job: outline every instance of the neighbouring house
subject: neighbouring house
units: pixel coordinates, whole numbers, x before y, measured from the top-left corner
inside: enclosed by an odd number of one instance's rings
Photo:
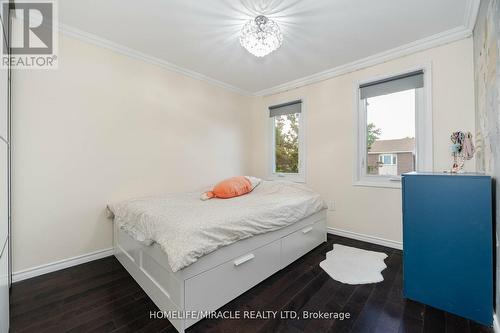
[[[415,170],[415,138],[402,138],[404,139],[382,140],[376,140],[371,146],[368,153],[368,173],[374,175],[398,175]]]

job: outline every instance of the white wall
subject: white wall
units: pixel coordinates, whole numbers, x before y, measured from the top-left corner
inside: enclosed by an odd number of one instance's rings
[[[253,173],[263,177],[267,176],[269,151],[269,134],[267,106],[289,100],[304,98],[307,115],[307,141],[306,174],[307,184],[317,191],[327,200],[334,200],[336,209],[328,214],[328,222],[330,227],[398,242],[402,240],[401,205],[401,190],[395,189],[364,187],[356,187],[352,185],[354,152],[353,133],[355,129],[353,122],[354,103],[353,92],[354,82],[392,73],[397,73],[423,65],[432,64],[432,83],[434,167],[435,171],[449,170],[451,160],[449,149],[451,131],[464,130],[475,132],[472,37],[470,38],[418,53],[287,92],[265,97],[254,101],[253,112],[253,136],[255,143],[253,152],[252,167]],[[466,169],[472,172],[475,168],[474,160],[466,164]]]
[[[13,82],[13,272],[112,247],[111,221],[105,218],[105,203],[133,197],[171,192],[196,190],[228,176],[251,173],[263,177],[267,177],[268,159],[268,130],[267,105],[304,97],[307,110],[307,183],[328,200],[335,200],[336,210],[329,213],[329,227],[401,242],[401,190],[352,186],[353,160],[353,82],[431,63],[433,71],[434,170],[449,169],[449,134],[455,130],[474,130],[474,114],[472,40],[467,39],[273,96],[252,98],[229,92],[217,87],[108,50],[61,35],[60,43],[59,70],[15,71]],[[474,171],[474,162],[469,162],[467,168]]]
[[[13,73],[13,242],[13,272],[106,248],[112,247],[111,221],[105,218],[105,205],[110,202],[140,196],[170,192],[195,190],[225,177],[247,173],[247,153],[250,144],[248,126],[250,99],[208,84],[117,53],[73,39],[60,36],[59,70],[20,70]]]

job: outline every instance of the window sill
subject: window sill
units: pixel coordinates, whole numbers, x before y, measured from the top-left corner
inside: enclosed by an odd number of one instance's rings
[[[387,188],[397,189],[401,189],[401,181],[399,180],[393,180],[395,181],[387,180],[357,180],[359,181],[354,181],[353,186],[366,187]]]
[[[283,180],[295,182],[300,183],[305,183],[306,181],[304,176],[299,174],[300,175],[288,174],[284,174],[274,173],[270,175],[270,180]]]

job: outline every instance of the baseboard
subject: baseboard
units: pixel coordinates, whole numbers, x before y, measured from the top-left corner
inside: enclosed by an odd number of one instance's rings
[[[500,324],[499,324],[497,315],[494,312],[493,317],[493,329],[495,333],[500,333]]]
[[[30,268],[12,273],[12,282],[17,282],[45,274],[60,270],[88,262],[106,257],[114,254],[113,248],[107,248],[78,256],[61,260],[54,262]]]
[[[364,234],[357,233],[336,228],[328,227],[328,233],[340,236],[354,239],[375,244],[384,246],[401,250],[404,248],[402,242],[395,241],[368,235]]]

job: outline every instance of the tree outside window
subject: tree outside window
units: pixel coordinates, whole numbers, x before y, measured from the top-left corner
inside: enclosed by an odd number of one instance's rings
[[[299,173],[299,120],[300,114],[296,112],[295,114],[291,114],[276,116],[274,121],[275,125],[275,171],[278,173]]]

